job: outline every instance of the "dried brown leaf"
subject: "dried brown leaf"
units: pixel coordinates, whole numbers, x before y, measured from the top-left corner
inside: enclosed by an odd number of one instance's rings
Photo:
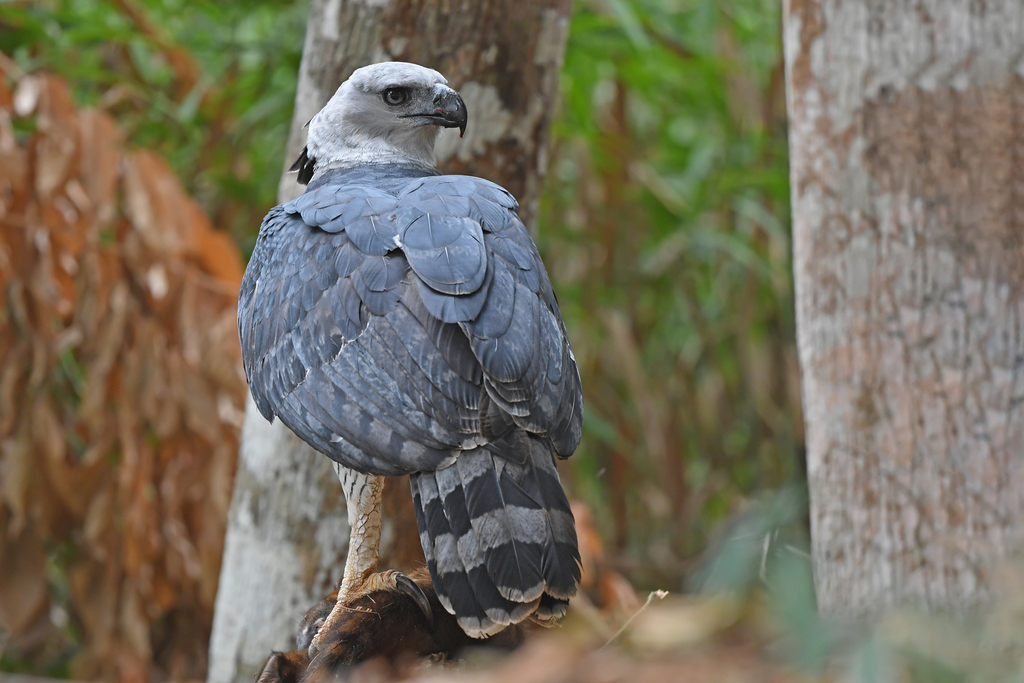
[[[88,507],[93,492],[90,479],[90,468],[77,467],[66,459],[68,448],[65,427],[58,418],[49,400],[44,398],[38,398],[33,406],[31,421],[37,454],[45,455],[45,469],[48,481],[60,498],[62,504],[77,516],[84,515]]]
[[[16,535],[0,534],[0,575],[3,579],[0,583],[0,624],[9,632],[16,635],[24,631],[45,608],[48,601],[45,574],[39,570],[44,565],[46,558],[41,544],[32,527],[28,524]],[[0,524],[0,531],[6,525]]]
[[[117,359],[122,350],[122,341],[124,337],[129,307],[127,286],[119,282],[110,294],[109,305],[110,315],[103,323],[103,329],[98,331],[97,355],[91,359],[87,373],[79,416],[86,423],[95,422],[107,399],[110,377]]]
[[[107,533],[112,529],[114,520],[111,508],[112,500],[111,490],[107,488],[99,492],[91,501],[82,523],[83,539],[86,547],[94,558],[101,562],[106,561],[109,557],[109,551],[105,544]]]
[[[82,562],[73,564],[69,569],[68,576],[72,602],[77,617],[90,638],[90,649],[100,658],[109,656],[115,641],[116,615],[121,571],[115,562]]]
[[[5,217],[14,211],[20,197],[15,193],[15,189],[21,189],[26,185],[29,155],[26,150],[17,146],[10,114],[0,111],[0,187],[4,187],[6,191],[0,194],[0,218]],[[0,268],[0,273],[5,269]]]
[[[242,264],[237,248],[229,237],[225,234],[214,230],[207,223],[199,235],[199,256],[200,262],[206,271],[234,289],[237,297],[237,288],[242,278],[243,272]],[[192,219],[198,226],[200,215],[205,221],[205,216],[197,204],[189,202],[185,210],[192,214]]]
[[[189,201],[167,164],[154,153],[147,151],[138,151],[127,155],[124,182],[127,214],[149,250],[158,254],[181,256],[196,250],[195,228],[186,222],[181,210],[182,204]]]
[[[0,455],[2,459],[0,466],[0,490],[3,496],[3,500],[12,514],[8,522],[7,533],[18,534],[24,525],[26,513],[32,462],[30,442],[26,439],[9,438],[0,443]]]
[[[14,421],[18,414],[18,402],[16,398],[20,393],[26,378],[25,367],[31,356],[31,350],[28,340],[23,340],[14,345],[3,357],[5,361],[0,369],[0,435],[9,434],[13,427]]]
[[[116,216],[117,183],[121,167],[122,152],[121,147],[122,136],[113,118],[104,112],[86,108],[80,115],[80,123],[82,135],[82,167],[90,170],[82,175],[81,181],[92,208],[93,226],[89,233],[90,240],[98,239],[99,230],[111,222]]]
[[[52,194],[65,183],[75,169],[77,162],[78,121],[67,85],[62,80],[52,77],[42,77],[42,88],[35,106],[37,125],[41,135],[36,137],[35,162],[35,191],[41,199],[49,199]]]
[[[68,604],[81,626],[82,644],[71,670],[73,677],[141,681],[151,676],[154,653],[172,649],[182,656],[161,658],[179,676],[200,677],[216,588],[244,388],[233,316],[242,261],[228,239],[217,233],[162,160],[150,152],[125,153],[122,135],[108,115],[95,111],[74,112],[65,84],[49,77],[15,75],[14,93],[0,82],[0,281],[8,306],[0,324],[0,535],[26,534],[40,547],[72,546],[77,552],[67,568]],[[16,110],[37,115],[37,133],[20,145],[10,125]],[[45,577],[46,555],[22,554],[34,577]],[[0,565],[0,594],[16,585]],[[151,619],[167,619],[158,630],[149,627]]]

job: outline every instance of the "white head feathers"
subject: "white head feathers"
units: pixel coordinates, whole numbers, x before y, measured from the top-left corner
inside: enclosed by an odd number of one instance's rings
[[[307,147],[308,158],[315,161],[316,175],[329,168],[379,163],[413,163],[433,167],[435,163],[433,148],[440,126],[465,128],[465,108],[457,94],[447,86],[447,80],[437,71],[406,62],[386,62],[357,69],[339,88],[324,108],[310,120]],[[462,119],[453,118],[455,111]]]

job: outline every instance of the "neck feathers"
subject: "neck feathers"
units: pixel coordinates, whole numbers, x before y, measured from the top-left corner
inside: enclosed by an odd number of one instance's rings
[[[343,168],[369,165],[390,164],[411,165],[431,170],[435,168],[434,144],[439,130],[435,125],[387,130],[375,129],[365,125],[354,125],[349,121],[339,120],[332,122],[320,122],[316,130],[311,129],[306,152],[308,158],[314,165],[310,178],[330,168]]]
[[[381,137],[372,137],[354,133],[330,145],[321,145],[315,154],[319,164],[335,166],[347,166],[388,163],[410,163],[434,167],[436,163],[434,155],[434,135],[423,135],[416,130],[416,134],[403,136],[401,140]],[[428,131],[436,134],[436,129],[432,128]]]

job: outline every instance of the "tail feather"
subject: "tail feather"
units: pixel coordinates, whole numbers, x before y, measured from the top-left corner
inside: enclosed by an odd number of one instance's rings
[[[483,613],[495,626],[494,632],[513,622],[517,616],[521,621],[528,613],[520,615],[524,606],[504,596],[489,576],[483,543],[478,543],[471,510],[466,501],[465,490],[456,467],[434,472],[439,497],[455,543],[447,552],[456,554],[458,562],[453,558],[444,568],[439,564],[439,571],[446,569],[452,572],[464,572],[468,581],[468,585]],[[474,628],[489,632],[492,627],[482,622]],[[435,551],[439,550],[435,541]],[[461,612],[454,612],[461,617]]]
[[[486,637],[529,617],[542,624],[550,624],[564,615],[568,599],[574,595],[580,578],[579,556],[572,513],[557,476],[552,448],[547,441],[530,435],[528,455],[520,466],[482,448],[462,453],[455,465],[443,470],[414,473],[411,480],[422,545],[439,600],[471,637]]]
[[[530,616],[531,620],[540,625],[547,627],[553,626],[566,614],[568,605],[568,600],[556,598],[546,593],[542,598],[535,612]]]
[[[531,460],[535,465],[524,484],[532,495],[545,502],[543,507],[546,517],[545,528],[547,535],[542,561],[542,567],[548,595],[566,601],[575,595],[577,586],[581,578],[581,561],[573,516],[567,499],[561,486],[550,447],[537,440],[532,440],[533,451]]]
[[[486,614],[476,601],[473,591],[469,588],[468,579],[457,552],[453,552],[454,538],[447,518],[442,507],[436,483],[433,478],[413,475],[410,479],[425,558],[440,602],[452,614],[465,615],[467,619],[486,619]]]
[[[510,600],[521,603],[530,602],[540,597],[544,587],[541,570],[543,535],[537,532],[543,528],[543,512],[539,503],[532,500],[502,472],[504,461],[497,459],[487,450],[480,449],[461,456],[455,466],[465,494],[464,504],[470,517],[476,547],[481,550],[488,574],[500,594]]]

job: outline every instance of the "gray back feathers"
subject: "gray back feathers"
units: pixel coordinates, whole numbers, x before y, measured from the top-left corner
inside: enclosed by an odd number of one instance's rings
[[[514,211],[516,201],[500,187],[479,178],[423,175],[418,169],[393,166],[333,172],[314,182],[301,198],[272,210],[264,222],[240,292],[239,327],[246,371],[257,406],[269,420],[277,416],[318,449],[349,467],[389,475],[442,467],[462,450],[494,442],[497,451],[510,430],[523,429],[550,439],[557,454],[568,457],[578,444],[583,418],[578,376],[546,272],[534,246]]]

